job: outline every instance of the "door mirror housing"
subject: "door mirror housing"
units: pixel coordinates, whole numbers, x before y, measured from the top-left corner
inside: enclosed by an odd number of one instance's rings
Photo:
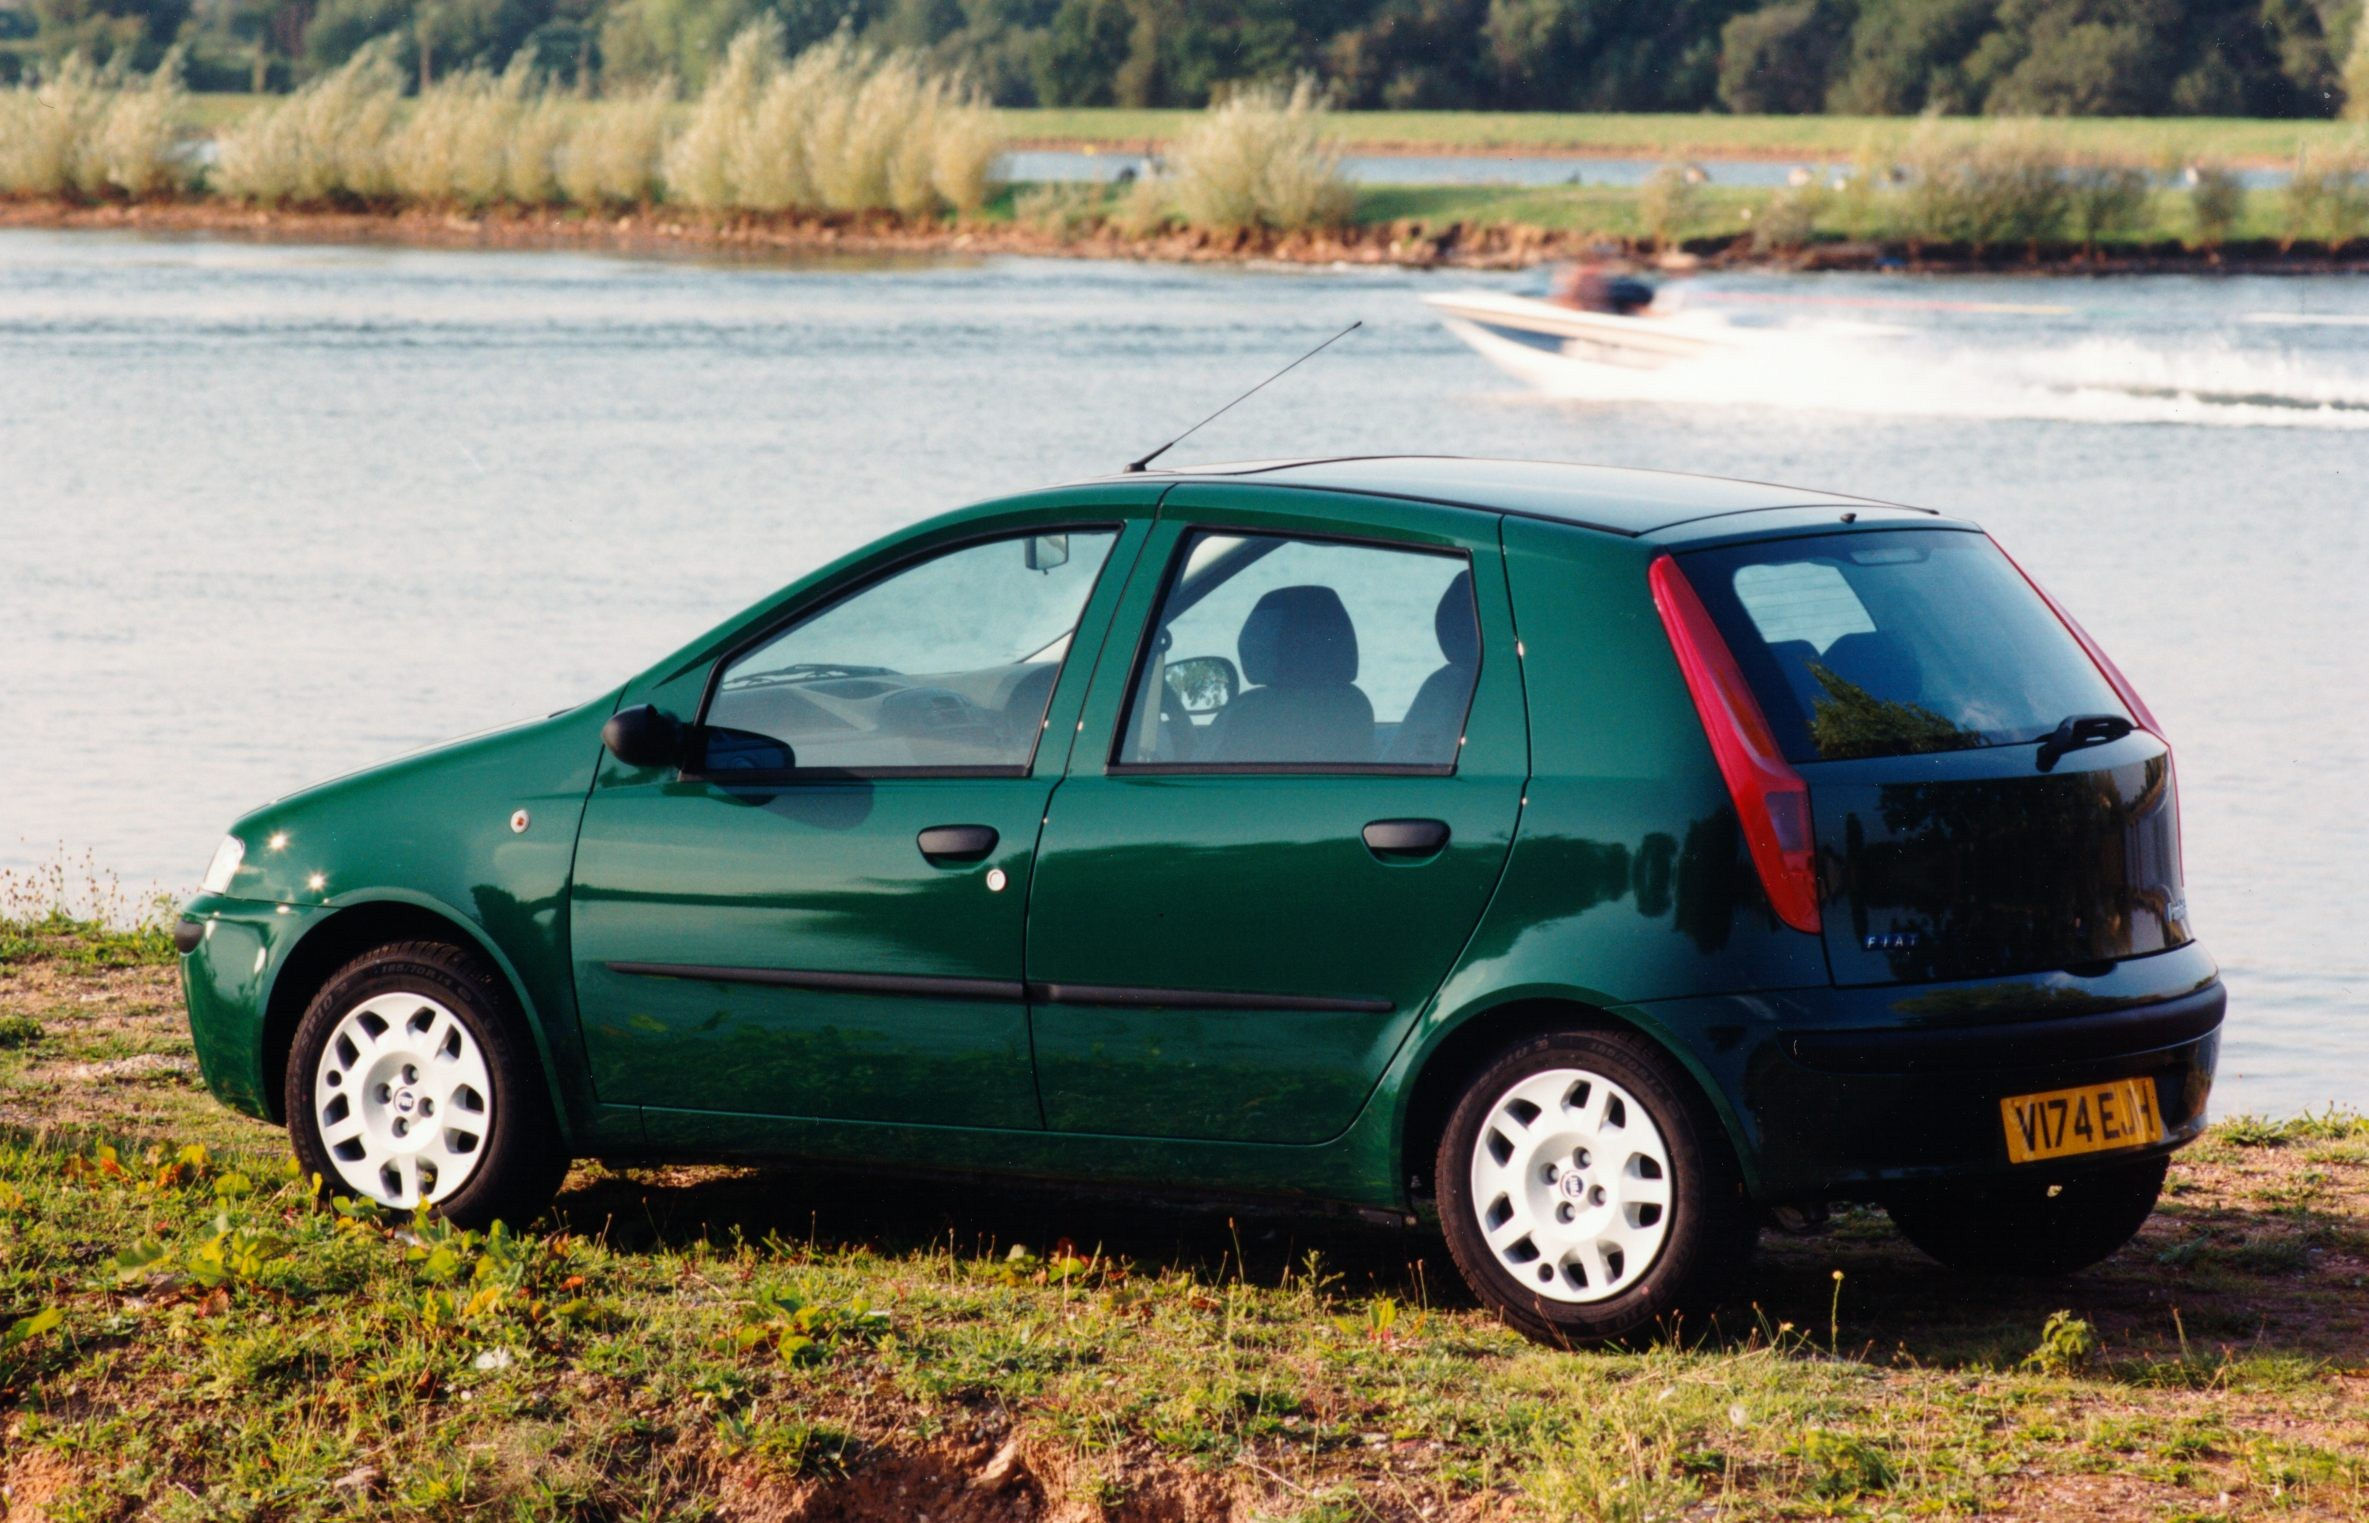
[[[647,704],[620,709],[607,721],[602,732],[602,743],[617,759],[630,766],[645,768],[681,767],[686,759],[686,727],[673,715]]]
[[[1188,716],[1213,714],[1231,702],[1240,690],[1240,679],[1233,662],[1222,656],[1205,656],[1167,663],[1164,678],[1175,691],[1179,702]]]

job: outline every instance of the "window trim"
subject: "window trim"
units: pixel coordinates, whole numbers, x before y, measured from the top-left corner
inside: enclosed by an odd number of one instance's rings
[[[1487,637],[1480,619],[1477,569],[1472,548],[1463,545],[1423,546],[1374,535],[1283,530],[1267,525],[1240,525],[1226,520],[1185,520],[1126,669],[1124,698],[1106,755],[1105,773],[1112,776],[1381,776],[1452,777],[1458,771],[1487,660]],[[1474,610],[1480,654],[1459,726],[1456,757],[1445,763],[1333,762],[1131,762],[1123,759],[1123,748],[1133,726],[1140,677],[1165,608],[1197,538],[1208,536],[1264,538],[1374,549],[1460,560],[1474,579]]]
[[[1047,715],[1078,648],[1077,636],[1129,524],[1121,519],[1098,519],[1014,528],[1007,527],[937,542],[891,559],[771,620],[718,655],[711,664],[690,729],[704,732],[725,671],[750,652],[911,569],[941,557],[1000,542],[1013,542],[1048,533],[1110,533],[1113,541],[1079,608],[1078,621],[1069,628],[1070,645],[1060,658],[1046,702]],[[771,789],[903,779],[1019,779],[1033,775],[1047,728],[1042,714],[1025,761],[984,765],[915,765],[849,768],[795,767],[788,770],[751,771],[722,774],[688,766],[677,767],[676,780],[733,789]]]

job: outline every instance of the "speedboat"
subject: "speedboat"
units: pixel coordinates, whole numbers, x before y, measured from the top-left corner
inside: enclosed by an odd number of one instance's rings
[[[1540,299],[1481,291],[1459,291],[1422,297],[1454,333],[1501,368],[1528,382],[1549,381],[1563,374],[1575,362],[1648,370],[1731,352],[1743,343],[1743,336],[1716,313],[1643,309],[1636,315],[1592,311]]]

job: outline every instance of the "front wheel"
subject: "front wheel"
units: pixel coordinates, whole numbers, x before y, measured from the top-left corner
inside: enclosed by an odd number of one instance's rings
[[[405,1212],[425,1206],[459,1225],[479,1228],[497,1219],[523,1224],[547,1206],[568,1166],[542,1075],[506,987],[480,957],[436,941],[382,946],[360,956],[332,977],[310,1004],[294,1038],[283,1098],[292,1142],[302,1167],[331,1193],[347,1193]]]
[[[1588,1031],[1544,1035],[1509,1050],[1474,1079],[1449,1119],[1434,1174],[1450,1255],[1475,1293],[1518,1331],[1555,1345],[1612,1342],[1658,1329],[1675,1330],[1682,1315],[1706,1306],[1748,1263],[1756,1230],[1729,1144],[1683,1078],[1648,1042],[1625,1033]]]
[[[2044,1176],[1929,1188],[1893,1199],[1887,1209],[1902,1234],[1933,1259],[1964,1272],[2044,1276],[2068,1274],[2108,1258],[2132,1239],[2155,1209],[2168,1169],[2168,1160],[2160,1158],[2052,1180]]]

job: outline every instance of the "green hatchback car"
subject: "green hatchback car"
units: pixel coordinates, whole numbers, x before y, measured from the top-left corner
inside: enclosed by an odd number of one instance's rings
[[[2172,755],[2147,709],[2102,651],[1976,526],[1915,509],[1755,484],[1651,472],[1444,458],[1359,458],[1136,472],[978,505],[895,534],[801,580],[580,707],[311,788],[240,819],[176,929],[204,1077],[230,1106],[283,1123],[324,1190],[471,1222],[534,1217],[575,1158],[823,1160],[1289,1196],[1439,1230],[1476,1295],[1532,1336],[1568,1343],[1632,1335],[1726,1290],[1767,1218],[1873,1200],[1929,1253],[1966,1269],[2061,1273],[2120,1248],[2153,1210],[2170,1153],[2202,1129],[2226,996],[2187,922]]]

